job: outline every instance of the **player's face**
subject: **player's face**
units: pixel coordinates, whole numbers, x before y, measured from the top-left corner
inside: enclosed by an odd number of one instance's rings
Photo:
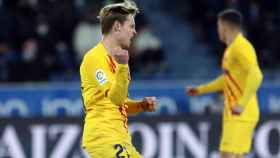
[[[223,42],[227,41],[226,40],[226,36],[225,38],[226,34],[225,36],[226,32],[226,27],[224,22],[220,19],[218,21],[218,31],[219,39]]]
[[[118,35],[118,39],[120,43],[120,46],[124,49],[128,49],[130,46],[132,42],[132,38],[136,35],[135,24],[134,17],[133,15],[129,15],[127,18],[127,19],[120,27],[120,31]]]

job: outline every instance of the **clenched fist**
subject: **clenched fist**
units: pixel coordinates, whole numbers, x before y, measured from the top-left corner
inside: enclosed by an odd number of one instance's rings
[[[198,89],[193,87],[188,87],[190,86],[186,87],[186,91],[187,95],[192,96],[198,96],[199,94]]]
[[[144,111],[150,112],[154,112],[156,109],[157,104],[158,106],[158,101],[157,103],[156,97],[144,97],[143,102],[142,100],[141,106]]]
[[[129,59],[129,55],[128,51],[120,48],[116,48],[112,53],[112,54],[114,58],[117,62],[119,64],[128,64]]]

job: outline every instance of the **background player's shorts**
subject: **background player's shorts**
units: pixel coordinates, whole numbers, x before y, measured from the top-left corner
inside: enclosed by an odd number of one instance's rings
[[[85,150],[90,157],[91,158],[142,158],[142,157],[137,151],[134,146],[130,143],[122,143],[120,144],[103,144],[91,146],[89,145],[85,147]]]
[[[253,138],[254,131],[257,123],[255,122],[235,121],[224,121],[223,125],[222,136],[220,146],[220,151],[223,152],[227,152],[235,154],[245,154],[250,152]]]

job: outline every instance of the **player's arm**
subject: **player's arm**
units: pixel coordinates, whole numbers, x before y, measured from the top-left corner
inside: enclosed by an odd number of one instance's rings
[[[125,101],[127,99],[128,93],[129,80],[128,77],[128,65],[126,64],[119,64],[116,70],[116,76],[115,80],[113,80],[110,89],[109,87],[105,93],[105,96],[109,98],[113,104],[120,105],[122,105]]]
[[[128,106],[128,113],[131,114],[136,114],[142,112],[151,112],[155,111],[157,104],[156,98],[154,97],[146,97],[144,98],[142,99],[144,100],[136,100],[128,99],[126,102],[126,103]]]
[[[263,76],[261,71],[257,63],[257,61],[255,56],[255,52],[252,47],[251,49],[250,47],[246,49],[240,49],[240,50],[236,57],[239,62],[248,74],[246,78],[246,82],[243,94],[238,103],[239,106],[244,107],[248,104],[249,100],[255,95],[257,91],[260,86],[263,79]]]
[[[198,92],[198,94],[202,94],[216,92],[222,91],[224,86],[224,77],[225,76],[221,75],[219,76],[215,79],[206,84],[198,86],[197,88]]]
[[[128,66],[129,56],[128,51],[120,48],[117,48],[113,50],[112,54],[117,62],[118,64],[116,71],[116,76],[114,81],[113,79],[111,86],[106,94],[113,104],[119,105],[123,105],[124,104],[126,99],[127,99],[128,94],[129,78],[128,73],[129,75],[129,70]]]
[[[97,56],[92,56],[88,55],[84,60],[85,73],[83,74],[91,74],[89,80],[93,80],[95,82],[92,86],[96,89],[96,93],[91,95],[97,100],[100,96],[109,98],[112,103],[118,105],[122,105],[125,101],[127,99],[128,91],[129,80],[128,77],[128,66],[126,62],[127,61],[118,60],[120,64],[118,64],[116,71],[116,75],[115,80],[109,80],[108,75],[110,70],[108,70],[107,66],[104,65]],[[116,58],[126,58],[122,60],[127,60],[128,56],[127,52],[123,52],[122,56],[117,54]]]
[[[128,99],[126,102],[126,103],[128,106],[128,113],[131,114],[136,114],[144,111],[144,109],[142,107],[142,102],[143,104],[142,100],[134,100]]]
[[[195,96],[207,93],[216,92],[222,91],[223,90],[224,82],[224,77],[225,76],[221,75],[220,76],[206,84],[201,85],[197,87],[185,87],[187,88],[186,90],[188,95],[191,96]]]

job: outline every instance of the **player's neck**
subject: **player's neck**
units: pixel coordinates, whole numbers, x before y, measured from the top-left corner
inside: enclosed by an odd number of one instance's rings
[[[106,36],[105,35],[102,39],[102,44],[103,42],[104,46],[107,50],[110,55],[112,55],[113,50],[119,47],[119,45],[117,41],[109,35]]]
[[[229,46],[236,38],[240,32],[239,31],[235,31],[233,32],[229,34],[228,33],[228,37],[226,41],[226,45]]]

